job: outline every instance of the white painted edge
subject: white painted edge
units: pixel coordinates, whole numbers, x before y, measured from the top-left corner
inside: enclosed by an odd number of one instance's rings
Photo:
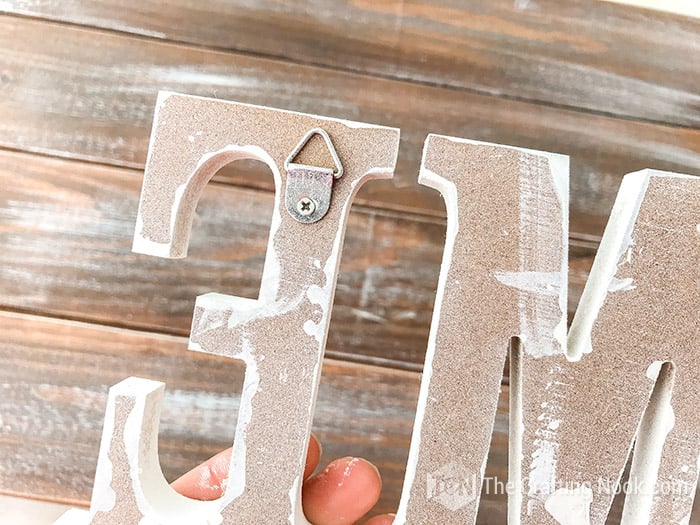
[[[649,182],[650,170],[643,170],[625,175],[621,184],[596,256],[569,331],[567,354],[568,360],[577,361],[592,351],[591,332],[617,271],[621,255],[633,244],[632,231]]]
[[[158,428],[165,384],[161,382],[131,376],[110,389],[110,400],[119,398],[133,398],[135,403],[125,422],[123,430],[123,440],[127,456],[134,499],[144,517],[141,521],[142,525],[159,523],[171,525],[218,525],[222,522],[221,513],[224,500],[199,501],[188,498],[176,492],[164,477],[160,465],[158,453]],[[153,422],[147,422],[145,418],[154,418]],[[112,416],[117,412],[113,409]],[[105,454],[111,452],[106,449]]]
[[[349,120],[345,119],[295,111],[291,110],[275,108],[268,106],[225,100],[214,98],[187,94],[166,90],[160,90],[158,97],[158,104],[162,105],[169,97],[176,97],[217,102],[229,105],[233,105],[280,112],[287,114],[320,119],[326,121],[339,123],[353,129],[378,129],[391,130],[400,133],[400,128]]]
[[[444,199],[447,213],[447,222],[446,237],[430,331],[416,412],[403,487],[398,509],[393,525],[404,525],[406,522],[411,490],[415,481],[417,463],[420,450],[422,425],[425,418],[425,411],[427,404],[433,368],[432,364],[436,351],[438,331],[441,317],[441,309],[447,284],[447,280],[452,261],[452,256],[456,237],[459,230],[459,222],[457,190],[454,183],[426,168],[425,163],[427,150],[431,140],[430,134],[424,144],[422,159],[418,180],[419,183],[437,190],[441,193]],[[478,505],[478,494],[476,504]]]
[[[672,403],[675,378],[675,369],[671,364],[671,371],[660,379],[661,366],[664,362],[655,361],[647,368],[646,375],[657,383],[637,429],[629,476],[635,489],[628,492],[624,501],[621,520],[621,524],[650,524],[655,502],[655,493],[667,438],[675,426],[675,414]]]
[[[170,213],[170,238],[168,243],[156,243],[143,234],[143,217],[142,213],[143,189],[141,193],[132,247],[132,252],[167,258],[183,258],[187,256],[191,226],[182,234],[186,237],[183,241],[184,248],[181,254],[172,249],[176,239],[175,227],[181,214],[182,198],[195,177],[200,173],[206,163],[216,158],[224,158],[222,166],[239,160],[250,159],[257,160],[266,164],[271,170],[275,184],[275,204],[273,209],[270,239],[273,237],[281,222],[281,218],[279,209],[281,181],[281,176],[278,166],[269,154],[258,145],[245,145],[229,144],[219,149],[203,154],[185,181],[176,189]],[[261,290],[265,288],[267,281],[264,276],[271,276],[271,272],[277,260],[274,252],[271,257],[266,257]],[[212,177],[219,168],[215,165],[211,169]]]
[[[537,156],[549,158],[553,162],[552,167],[552,171],[558,173],[568,173],[569,165],[569,155],[531,149],[522,147],[476,140],[432,133],[428,135],[427,141],[433,138],[438,138],[448,140],[457,143],[475,145],[490,146],[504,148]]]

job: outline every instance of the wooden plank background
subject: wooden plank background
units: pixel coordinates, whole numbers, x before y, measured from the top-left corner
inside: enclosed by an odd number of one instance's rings
[[[693,0],[606,0],[610,1],[652,9],[655,9],[700,18],[700,4]]]
[[[270,173],[258,163],[237,163],[222,170],[208,187],[197,213],[188,260],[162,260],[129,253],[156,92],[166,89],[396,126],[403,130],[396,179],[367,184],[352,210],[336,297],[315,430],[325,443],[326,456],[360,454],[378,463],[387,487],[377,510],[391,511],[398,500],[442,251],[445,210],[438,193],[415,184],[424,135],[436,132],[563,153],[572,156],[570,312],[574,310],[622,175],[646,166],[700,175],[700,20],[590,0],[400,1],[338,0],[302,2],[107,0],[94,1],[9,0],[0,3],[0,349],[0,493],[85,505],[89,499],[107,388],[130,374],[151,377],[169,383],[161,434],[161,457],[166,475],[174,477],[231,441],[241,371],[237,363],[184,352],[195,296],[210,290],[255,297],[259,285],[272,206]],[[503,477],[506,465],[507,391],[505,387],[488,470]],[[486,496],[478,523],[505,523],[504,500]],[[619,519],[619,501],[610,523]]]

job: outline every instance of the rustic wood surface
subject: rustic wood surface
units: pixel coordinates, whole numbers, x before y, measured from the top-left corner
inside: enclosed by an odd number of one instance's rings
[[[570,312],[575,308],[622,175],[645,167],[700,174],[700,20],[589,0],[497,0],[493,2],[365,1],[287,2],[104,0],[97,1],[8,0],[0,4],[0,117],[0,334],[0,493],[85,505],[91,490],[107,388],[130,374],[164,380],[169,384],[161,434],[161,455],[166,473],[171,478],[230,442],[241,374],[238,363],[184,351],[195,297],[210,290],[252,297],[257,294],[272,208],[272,176],[259,163],[241,162],[223,169],[207,189],[197,213],[188,260],[162,260],[129,253],[156,92],[160,88],[401,127],[402,143],[395,180],[369,183],[353,208],[343,255],[315,429],[325,443],[325,456],[360,454],[379,463],[387,488],[378,510],[393,511],[398,501],[443,245],[445,208],[438,193],[415,184],[425,134],[435,132],[562,153],[572,156]],[[507,451],[507,379],[486,473],[504,479]],[[484,498],[478,523],[505,524],[504,498]],[[609,522],[619,522],[620,499]]]
[[[160,428],[160,457],[166,479],[173,479],[230,444],[243,375],[240,361],[187,351],[185,338],[13,313],[0,313],[0,357],[5,365],[0,370],[0,409],[3,415],[3,432],[0,436],[0,447],[14,451],[0,462],[0,482],[9,494],[38,494],[58,502],[84,505],[90,497],[108,387],[133,374],[167,383]],[[374,512],[391,512],[397,506],[412,427],[420,377],[419,373],[326,359],[314,424],[314,432],[324,444],[324,459],[353,454],[373,460],[383,474],[384,492]],[[504,386],[496,419],[486,478],[507,479],[508,387]],[[483,487],[479,524],[505,524],[505,497]],[[621,508],[618,500],[610,518],[619,517]],[[188,355],[187,366],[182,366],[182,354]]]
[[[183,260],[162,259],[130,253],[142,175],[138,171],[0,151],[0,246],[0,265],[5,275],[0,307],[53,316],[180,335],[188,335],[196,296],[213,290],[249,297],[257,297],[267,243],[272,205],[272,193],[214,183],[204,192],[193,227],[189,257]],[[354,206],[347,231],[329,337],[328,354],[333,357],[418,370],[422,368],[443,246],[445,223],[440,219],[387,212]],[[580,242],[572,248],[572,312],[594,254],[594,246]]]
[[[204,3],[187,0],[103,0],[96,2],[37,0],[3,2],[1,11],[221,49],[241,51],[254,55],[278,57],[291,61],[457,88],[635,118],[696,127],[700,121],[700,96],[697,85],[700,63],[688,57],[697,55],[700,44],[700,20],[633,9],[592,0],[515,0],[475,1],[333,0],[325,2],[233,1],[218,0]]]
[[[167,382],[160,434],[160,454],[165,476],[171,480],[231,443],[243,373],[240,361],[187,351],[185,338],[8,313],[0,314],[2,367],[0,406],[2,410],[4,431],[0,438],[0,447],[14,451],[0,462],[0,483],[16,493],[41,494],[59,501],[86,501],[90,496],[108,387],[127,376],[134,375]],[[359,453],[375,462],[385,476],[385,491],[379,510],[390,511],[396,507],[412,426],[412,414],[417,400],[419,373],[342,362],[328,359],[325,363],[313,430],[323,443],[325,459]],[[494,465],[502,478],[505,461],[505,416],[502,412],[496,429],[501,435]]]
[[[56,502],[84,505],[90,497],[108,387],[131,374],[167,382],[160,432],[160,456],[165,476],[172,480],[201,461],[230,445],[244,371],[239,361],[187,351],[185,338],[13,313],[0,313],[0,358],[5,365],[0,368],[0,410],[3,415],[3,431],[0,435],[0,448],[13,451],[0,462],[0,485],[10,494],[39,494]],[[351,454],[365,457],[377,464],[384,478],[384,492],[375,512],[390,512],[397,507],[408,449],[420,377],[419,373],[326,359],[313,432],[323,441],[325,459]],[[503,387],[485,477],[507,479],[508,387]],[[483,489],[479,520],[481,525],[505,523],[505,497]],[[622,500],[617,500],[610,519],[619,519]],[[187,366],[182,366],[183,353],[187,355]]]
[[[0,98],[0,146],[143,169],[156,93],[161,88],[395,126],[402,129],[402,141],[395,180],[370,183],[359,193],[360,202],[372,206],[444,216],[444,206],[438,193],[415,184],[423,143],[427,131],[568,154],[572,156],[571,204],[572,234],[600,236],[622,175],[646,167],[692,173],[700,173],[700,129],[646,123],[476,94],[466,91],[384,79],[279,61],[133,38],[109,32],[81,29],[31,20],[0,16],[0,67],[4,97]],[[231,179],[236,184],[270,189],[271,179],[255,171]]]

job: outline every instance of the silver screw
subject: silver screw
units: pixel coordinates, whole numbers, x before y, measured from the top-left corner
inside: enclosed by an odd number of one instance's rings
[[[296,205],[296,209],[300,216],[307,217],[313,214],[316,210],[316,203],[311,199],[307,197],[303,197],[298,201]]]

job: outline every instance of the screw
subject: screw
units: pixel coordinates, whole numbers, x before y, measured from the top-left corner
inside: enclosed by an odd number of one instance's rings
[[[311,199],[307,197],[303,197],[298,201],[296,205],[296,209],[300,216],[307,217],[313,214],[316,210],[316,203]]]

